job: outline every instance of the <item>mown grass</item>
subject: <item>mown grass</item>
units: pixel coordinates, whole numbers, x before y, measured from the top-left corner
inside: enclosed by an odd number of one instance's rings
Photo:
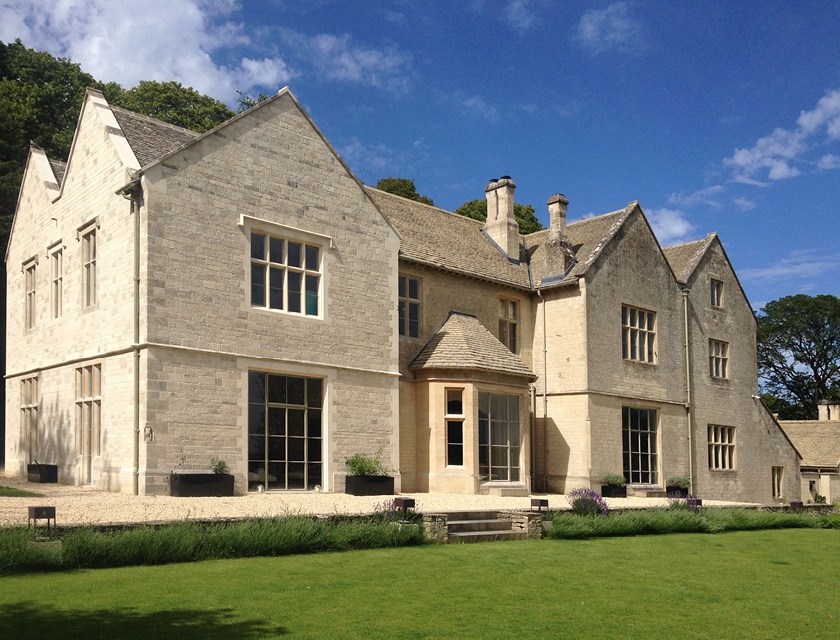
[[[326,520],[301,516],[222,523],[183,522],[165,526],[141,526],[109,531],[102,531],[89,527],[54,532],[49,538],[43,528],[35,530],[18,527],[0,529],[0,574],[30,571],[51,571],[86,568],[99,568],[176,563],[215,559],[338,551],[421,544],[424,540],[420,526],[415,524],[404,525],[381,518]]]
[[[32,492],[11,487],[0,486],[0,497],[38,497],[42,495],[42,494]]]
[[[547,531],[547,537],[559,539],[580,539],[680,533],[719,533],[733,531],[803,528],[838,528],[839,516],[821,516],[808,513],[760,511],[752,509],[724,508],[702,508],[694,511],[683,505],[677,504],[670,508],[624,511],[611,513],[607,516],[581,516],[566,512],[550,512],[546,519],[552,523]]]
[[[0,579],[0,628],[8,638],[45,637],[176,638],[183,640],[278,638],[488,638],[840,638],[840,600],[832,586],[840,569],[840,533],[830,530],[804,529],[727,533],[712,536],[693,534],[574,540],[547,540],[468,545],[436,545],[367,551],[213,561],[189,564],[12,576]]]

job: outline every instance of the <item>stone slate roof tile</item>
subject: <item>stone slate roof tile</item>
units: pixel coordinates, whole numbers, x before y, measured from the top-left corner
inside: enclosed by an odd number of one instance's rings
[[[802,456],[802,466],[836,468],[840,465],[840,421],[816,420],[803,420],[801,421],[780,421],[779,424]]]
[[[536,379],[534,373],[514,354],[504,345],[474,316],[455,312],[451,312],[448,318],[422,349],[409,366],[411,370],[432,369],[455,369],[473,371],[488,371],[522,377],[532,380]]]
[[[716,236],[716,233],[709,233],[704,239],[664,248],[663,252],[675,275],[679,283],[686,284],[702,258]]]
[[[143,115],[119,107],[111,106],[112,111],[140,165],[144,167],[182,146],[192,141],[201,134]]]
[[[60,185],[62,184],[67,165],[67,163],[62,161],[47,158],[51,167],[56,178],[58,184]]]

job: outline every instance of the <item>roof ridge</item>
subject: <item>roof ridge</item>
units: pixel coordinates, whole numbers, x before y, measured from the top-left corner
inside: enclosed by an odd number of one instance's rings
[[[173,124],[157,118],[141,113],[122,107],[115,105],[108,104],[112,110],[127,114],[145,120],[154,125],[167,127],[179,132],[183,132],[191,134],[197,137],[201,135],[200,133],[188,128]]]
[[[436,205],[432,205],[416,200],[388,192],[369,185],[364,185],[365,189],[373,190],[390,197],[402,200],[418,205],[429,208],[448,215],[457,217],[459,219],[468,220],[475,224],[484,225],[485,221],[478,220],[443,208]]]

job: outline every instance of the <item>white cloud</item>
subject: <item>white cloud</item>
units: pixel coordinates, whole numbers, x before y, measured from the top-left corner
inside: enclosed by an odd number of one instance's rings
[[[757,205],[752,201],[743,197],[737,197],[733,199],[733,203],[742,211],[748,211],[754,209]]]
[[[533,2],[530,0],[511,0],[505,9],[505,19],[516,31],[524,32],[536,22],[536,17],[533,10]]]
[[[662,246],[667,246],[684,240],[695,230],[695,226],[690,223],[685,217],[685,213],[679,210],[664,208],[652,209],[646,212],[646,216],[651,225],[656,236]]]
[[[731,157],[724,160],[724,165],[731,168],[733,180],[740,183],[765,186],[765,179],[772,181],[795,177],[803,173],[798,165],[815,165],[819,168],[838,168],[837,157],[829,153],[817,160],[811,155],[816,148],[840,139],[840,90],[832,90],[820,99],[813,110],[800,112],[795,129],[776,128],[771,134],[758,139],[751,148],[737,149]]]
[[[715,185],[704,188],[689,194],[677,193],[670,194],[667,199],[667,204],[677,206],[690,207],[700,204],[717,209],[722,206],[715,197],[726,191],[725,187],[721,185]]]
[[[593,53],[597,54],[609,51],[627,52],[638,51],[642,46],[643,41],[641,24],[630,15],[628,2],[619,1],[612,4],[602,10],[589,10],[582,16],[577,28],[576,39]]]
[[[468,115],[472,115],[480,117],[490,123],[498,122],[500,117],[497,109],[487,103],[481,96],[475,95],[469,97],[458,99],[458,103],[462,110]]]
[[[828,273],[840,271],[840,254],[822,254],[814,250],[793,251],[786,257],[771,265],[764,267],[739,270],[739,277],[745,281],[768,280],[778,281],[788,279],[814,278]]]

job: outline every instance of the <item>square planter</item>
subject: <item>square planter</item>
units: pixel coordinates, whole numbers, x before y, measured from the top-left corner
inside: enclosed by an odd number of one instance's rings
[[[350,495],[361,496],[394,495],[394,478],[391,476],[346,476],[346,484],[345,493]]]
[[[171,473],[170,478],[170,495],[174,497],[230,497],[234,495],[234,476],[230,474],[198,473]]]
[[[672,498],[688,498],[689,493],[688,489],[677,486],[670,485],[666,487],[666,493],[667,497]]]
[[[27,478],[29,482],[36,483],[57,483],[57,465],[45,464],[36,464],[27,464]]]
[[[618,498],[627,498],[627,491],[626,486],[602,485],[601,490],[601,494],[603,497]]]

